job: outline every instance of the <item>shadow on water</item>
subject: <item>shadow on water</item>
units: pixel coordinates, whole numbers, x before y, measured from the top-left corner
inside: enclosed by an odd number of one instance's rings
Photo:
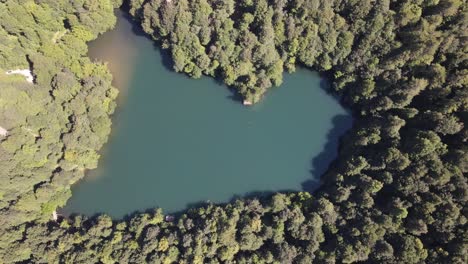
[[[312,193],[319,188],[322,182],[322,177],[334,163],[338,155],[340,142],[345,133],[352,127],[353,119],[351,112],[346,115],[338,115],[332,118],[332,127],[327,134],[326,144],[321,152],[311,160],[311,169],[310,171],[312,178],[306,181],[301,184],[303,190]],[[341,97],[331,89],[331,83],[330,81],[332,77],[327,73],[320,73],[320,88],[324,90],[328,95],[332,97],[342,105],[343,105]],[[310,70],[314,70],[307,67]]]
[[[303,192],[304,191],[312,193],[321,186],[321,178],[326,171],[333,165],[338,153],[340,144],[340,140],[345,133],[352,127],[352,122],[353,120],[351,115],[336,115],[332,121],[332,128],[327,135],[327,141],[321,153],[312,159],[311,164],[312,169],[310,171],[312,177],[301,184]],[[254,199],[263,200],[270,197],[276,193],[288,193],[297,192],[297,190],[292,190],[284,189],[286,190],[266,191],[254,191],[239,195],[240,194],[233,195],[227,203],[232,203],[238,200],[249,200]],[[227,204],[225,203],[214,203],[208,200],[209,201],[200,201],[187,204],[184,210],[178,211],[170,214],[177,217],[186,213],[191,208],[196,208],[205,207],[210,204]],[[326,83],[324,87],[328,87]]]
[[[339,115],[334,117],[332,121],[333,125],[332,129],[327,133],[327,141],[321,153],[312,159],[311,164],[312,169],[310,170],[311,178],[301,184],[303,192],[304,191],[312,193],[321,186],[321,178],[326,171],[332,166],[337,156],[340,143],[340,138],[352,127],[352,117],[349,115]],[[218,203],[207,200],[187,203],[184,209],[174,212],[169,213],[177,218],[188,213],[190,209],[205,208],[209,205],[222,205],[235,202],[237,200],[258,200],[263,201],[276,193],[290,193],[297,192],[297,190],[283,189],[285,190],[267,191],[253,191],[242,194],[233,195],[227,202]],[[155,211],[160,205],[156,204],[150,209],[134,211],[119,219],[128,221],[139,214],[144,213],[150,213]],[[94,219],[105,213],[97,213],[91,216],[90,219]],[[81,215],[79,214],[71,214],[69,217]],[[168,213],[163,211],[164,215]]]
[[[332,166],[338,155],[341,137],[352,127],[353,119],[351,112],[347,115],[337,115],[332,120],[332,127],[327,134],[326,144],[320,153],[312,159],[310,172],[312,176],[312,179],[306,181],[301,184],[303,190],[312,193],[319,188],[322,182],[322,177],[328,170]],[[336,93],[332,91],[330,80],[331,76],[325,73],[320,73],[320,88],[324,90],[328,95],[332,97],[343,105],[340,97]]]
[[[184,209],[170,214],[177,217],[187,213],[190,209],[195,208],[200,208],[205,207],[209,205],[220,205],[232,203],[236,202],[238,200],[242,200],[246,201],[251,200],[255,200],[264,201],[272,196],[276,193],[293,193],[298,191],[296,190],[288,190],[284,190],[270,191],[253,191],[240,195],[233,195],[229,201],[222,203],[216,203],[209,201],[203,201],[188,203]]]
[[[168,70],[173,72],[174,70],[173,65],[174,67],[173,62],[169,50],[165,50],[160,47],[161,43],[152,39],[150,35],[143,31],[143,30],[140,25],[138,25],[137,21],[135,21],[128,12],[127,7],[122,7],[120,10],[121,14],[122,12],[122,17],[131,24],[132,28],[132,33],[139,37],[143,37],[147,39],[153,43],[153,46],[156,51],[160,52],[162,65]]]
[[[322,176],[329,168],[337,157],[340,139],[352,126],[352,117],[349,115],[337,115],[332,120],[333,127],[327,134],[327,142],[321,152],[317,156],[312,159],[311,164],[312,169],[310,170],[312,177],[311,179],[306,181],[301,184],[304,191],[312,192],[317,189],[320,185]]]
[[[174,65],[169,49],[164,49],[160,47],[161,43],[151,38],[150,35],[143,31],[140,25],[133,19],[129,13],[129,6],[123,6],[120,10],[122,13],[122,17],[129,22],[132,26],[132,32],[136,35],[140,37],[144,37],[153,43],[154,49],[161,53],[161,62],[164,67],[169,71],[174,72]],[[227,88],[231,94],[227,98],[233,101],[241,103],[243,102],[243,98],[238,92],[235,88],[226,86],[222,79],[218,77],[206,76],[203,77],[208,77],[214,81],[215,83]],[[190,78],[186,74],[182,73],[178,73],[186,76],[184,77]]]
[[[241,94],[238,93],[236,89],[232,88],[228,88],[230,92],[230,95],[227,96],[227,98],[235,102],[241,103],[243,102],[243,98]],[[224,82],[223,85],[225,85]]]
[[[177,224],[177,219],[181,217],[185,214],[190,214],[190,210],[197,210],[200,208],[206,208],[210,205],[218,206],[222,206],[228,204],[232,204],[239,200],[244,201],[246,206],[250,205],[249,201],[256,200],[260,201],[265,207],[266,205],[264,202],[277,193],[281,193],[285,194],[292,193],[296,193],[298,190],[279,190],[275,191],[254,191],[250,192],[240,195],[233,195],[229,201],[218,203],[207,200],[190,203],[188,203],[184,209],[174,212],[165,212],[163,208],[163,214],[173,216],[176,218],[176,222]],[[137,210],[127,214],[124,217],[114,218],[114,220],[121,221],[128,221],[141,214],[148,213],[150,214],[161,208],[156,204],[149,209],[141,210]],[[93,221],[94,220],[103,215],[109,215],[104,212],[98,212],[94,214],[89,216],[85,216],[85,218]],[[83,214],[77,213],[73,213],[65,217],[72,219],[75,217],[83,217]]]
[[[278,190],[276,191],[254,191],[250,192],[240,195],[233,195],[228,201],[220,203],[213,202],[209,200],[200,201],[188,203],[186,204],[185,208],[175,212],[168,213],[163,210],[163,215],[170,215],[178,218],[185,214],[189,213],[191,209],[197,210],[199,208],[205,208],[210,205],[221,206],[227,204],[236,202],[237,200],[241,200],[245,201],[254,200],[264,201],[272,196],[276,193],[293,193],[298,191],[296,190]],[[143,210],[137,210],[127,214],[117,220],[121,221],[129,221],[140,214],[147,213],[152,213],[160,208],[156,203],[155,205],[150,208]],[[86,218],[91,219],[96,219],[102,215],[108,215],[104,212],[98,212]],[[79,217],[84,215],[77,213],[73,213],[67,217],[70,218]]]

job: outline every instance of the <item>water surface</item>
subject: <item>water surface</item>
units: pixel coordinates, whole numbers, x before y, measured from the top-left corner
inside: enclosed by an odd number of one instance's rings
[[[306,183],[316,181],[335,157],[338,138],[351,124],[351,118],[335,99],[325,92],[319,74],[300,68],[295,74],[285,74],[283,85],[268,92],[263,101],[251,107],[246,107],[232,98],[232,93],[223,85],[207,77],[195,80],[170,70],[164,63],[160,52],[149,39],[132,29],[132,24],[118,12],[118,24],[114,30],[106,33],[90,44],[90,57],[108,62],[115,79],[115,85],[122,91],[117,112],[113,119],[112,135],[102,153],[98,169],[89,172],[85,179],[73,186],[73,195],[64,209],[64,213],[81,213],[91,215],[102,212],[118,218],[137,210],[141,211],[154,207],[161,207],[167,212],[177,212],[192,204],[205,201],[218,202],[227,202],[234,196],[241,196],[254,192],[267,192],[285,190],[303,190]]]

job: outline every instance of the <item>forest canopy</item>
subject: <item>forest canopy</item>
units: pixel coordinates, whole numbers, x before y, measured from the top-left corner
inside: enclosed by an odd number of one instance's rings
[[[105,64],[86,58],[87,42],[113,27],[115,20],[113,9],[122,5],[118,1],[100,0],[51,1],[7,0],[0,2],[0,125],[8,133],[0,136],[0,178],[0,262],[111,263],[405,263],[467,263],[466,233],[467,215],[468,129],[467,4],[465,0],[238,0],[129,0],[123,6],[159,45],[170,52],[175,70],[197,78],[204,74],[221,80],[238,91],[247,101],[256,102],[271,87],[281,85],[283,71],[293,72],[298,65],[319,71],[330,79],[333,90],[354,113],[355,123],[342,139],[338,157],[322,177],[323,185],[315,192],[278,193],[266,198],[247,198],[220,205],[209,204],[183,212],[173,221],[166,222],[160,208],[136,214],[118,222],[105,215],[88,218],[80,215],[55,221],[50,220],[51,212],[63,205],[71,195],[70,186],[84,176],[84,172],[97,166],[99,151],[109,135],[117,90],[111,86],[112,77]],[[30,69],[34,78],[33,84],[26,82],[22,76],[5,74],[9,69]]]

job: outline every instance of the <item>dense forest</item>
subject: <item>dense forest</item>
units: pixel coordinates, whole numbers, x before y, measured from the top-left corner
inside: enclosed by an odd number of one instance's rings
[[[88,42],[115,25],[114,9],[123,3],[111,0],[7,0],[0,3],[0,125],[8,133],[0,136],[0,263],[353,263],[467,263],[467,226],[468,119],[467,2],[462,0],[132,0],[124,3],[124,7],[156,42],[171,53],[175,70],[197,78],[204,74],[217,78],[234,88],[249,102],[257,102],[269,87],[281,85],[283,70],[293,72],[298,65],[319,71],[330,79],[333,90],[354,113],[355,123],[341,141],[339,155],[322,178],[324,184],[315,192],[280,193],[264,198],[249,198],[222,205],[210,204],[183,212],[172,222],[165,222],[162,210],[156,209],[136,214],[117,222],[104,215],[88,218],[80,215],[51,222],[51,213],[71,196],[70,186],[84,176],[85,170],[95,168],[99,157],[98,151],[107,140],[117,92],[111,85],[112,77],[105,64],[90,61],[86,56]],[[7,70],[30,69],[34,77],[32,85],[19,75],[6,75]]]

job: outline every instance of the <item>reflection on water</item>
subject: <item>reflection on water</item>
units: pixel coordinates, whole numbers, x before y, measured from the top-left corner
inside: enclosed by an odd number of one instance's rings
[[[97,60],[105,62],[113,75],[113,86],[119,88],[119,102],[123,102],[128,90],[131,79],[134,74],[135,64],[138,54],[138,47],[135,41],[131,40],[134,36],[127,34],[132,31],[132,24],[124,19],[118,19],[115,29],[105,33],[89,44],[88,56]],[[119,16],[124,16],[124,13],[118,12]]]
[[[317,73],[302,69],[293,74],[285,74],[282,87],[272,89],[261,102],[251,107],[246,107],[232,98],[232,92],[209,77],[195,80],[174,72],[165,67],[160,53],[149,39],[132,31],[132,25],[119,14],[119,21],[116,29],[103,35],[90,46],[90,54],[108,62],[115,77],[115,86],[122,90],[117,114],[113,116],[112,135],[102,154],[98,169],[89,172],[87,177],[72,187],[73,194],[63,213],[82,213],[90,215],[100,212],[104,212],[118,218],[134,211],[160,206],[167,212],[176,212],[201,201],[228,202],[232,197],[257,192],[312,189],[318,185],[317,179],[335,156],[338,138],[351,124],[350,116],[321,86],[321,80]]]

